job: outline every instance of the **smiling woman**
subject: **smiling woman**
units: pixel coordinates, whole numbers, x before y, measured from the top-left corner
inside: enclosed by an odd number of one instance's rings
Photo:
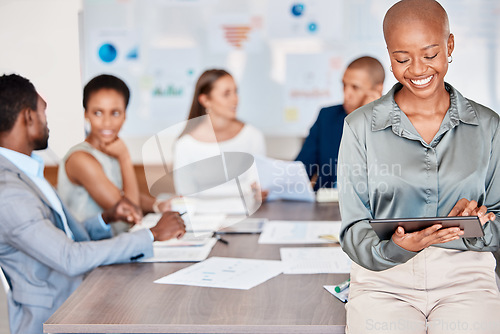
[[[498,250],[500,237],[500,179],[496,171],[500,168],[500,119],[495,112],[463,96],[444,79],[454,50],[454,36],[450,33],[446,11],[435,0],[401,0],[389,9],[384,19],[384,34],[394,75],[399,82],[382,98],[362,107],[346,117],[339,157],[339,195],[342,224],[340,236],[342,248],[354,261],[351,274],[346,333],[367,333],[376,329],[391,333],[455,333],[459,323],[470,333],[498,333],[500,325],[493,322],[500,311],[500,296],[494,277],[495,261],[490,251]],[[440,217],[445,216],[478,216],[483,226],[484,238],[464,238],[460,228],[443,228],[440,223],[413,233],[400,226],[389,240],[380,240],[368,223],[369,219]],[[371,173],[384,167],[389,173]]]
[[[444,78],[448,70],[448,60],[454,49],[454,35],[450,33],[448,18],[444,11],[433,11],[433,7],[425,7],[421,10],[427,13],[429,19],[425,23],[415,15],[404,15],[396,20],[392,13],[384,22],[384,33],[394,76],[403,86],[395,95],[395,100],[399,106],[405,113],[424,140],[428,143],[434,138],[450,105],[449,95],[444,85]]]
[[[58,174],[58,190],[61,198],[76,218],[82,221],[114,206],[123,195],[146,212],[152,212],[155,199],[145,194],[140,194],[136,176],[128,150],[124,142],[118,135],[126,119],[126,111],[130,94],[127,85],[119,78],[109,75],[101,75],[94,78],[85,86],[84,91],[83,103],[86,121],[90,124],[90,130],[85,141],[71,148],[62,161]],[[130,225],[121,222],[110,225],[115,234],[127,231]],[[157,203],[165,212],[169,207],[168,202]]]

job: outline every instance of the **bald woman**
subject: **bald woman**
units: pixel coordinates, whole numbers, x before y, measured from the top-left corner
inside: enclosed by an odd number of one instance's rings
[[[450,32],[447,13],[435,0],[403,0],[391,7],[384,18],[383,29],[393,73],[398,82],[389,93],[346,117],[339,157],[340,206],[342,218],[341,246],[354,262],[351,273],[351,289],[347,306],[347,333],[491,333],[500,333],[500,298],[495,279],[495,261],[491,253],[499,248],[500,230],[500,144],[499,117],[495,112],[463,96],[444,80],[454,49],[454,36]],[[478,215],[483,226],[484,238],[462,238],[463,232],[456,228],[442,229],[439,224],[414,233],[407,233],[400,226],[390,240],[380,240],[367,221],[373,218],[395,218]]]

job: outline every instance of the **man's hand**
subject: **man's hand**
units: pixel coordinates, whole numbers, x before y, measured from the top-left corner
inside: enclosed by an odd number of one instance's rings
[[[178,212],[169,211],[169,212],[164,213],[158,222],[154,227],[150,229],[154,237],[154,241],[162,241],[171,239],[175,237],[175,238],[179,239],[184,235],[186,231],[184,223]]]
[[[113,222],[122,221],[127,222],[133,224],[137,224],[141,222],[142,217],[142,213],[139,207],[137,206],[125,197],[122,197],[112,208],[107,210],[102,213],[102,217],[105,223],[108,224]]]
[[[454,227],[442,229],[442,225],[436,224],[423,230],[410,233],[405,233],[404,228],[400,225],[394,234],[393,233],[392,240],[399,246],[410,251],[417,252],[422,250],[433,244],[444,243],[457,239],[465,233],[457,227]]]
[[[486,206],[477,207],[478,203],[474,200],[469,201],[465,198],[463,198],[458,201],[454,207],[450,212],[448,216],[478,216],[482,225],[483,225],[488,221],[492,221],[496,219],[496,215],[490,211],[488,214]]]

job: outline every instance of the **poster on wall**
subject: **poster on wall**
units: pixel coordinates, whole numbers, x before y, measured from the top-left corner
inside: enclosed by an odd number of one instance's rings
[[[319,106],[327,106],[336,103],[342,103],[342,89],[341,80],[344,68],[344,58],[338,54],[328,53],[306,55],[302,54],[291,54],[287,56],[286,63],[286,77],[284,95],[283,121],[288,131],[299,132],[303,129],[302,123],[312,125],[319,111]],[[307,132],[303,132],[302,135],[307,135]]]
[[[342,40],[343,30],[343,6],[341,0],[330,0],[326,1],[318,0],[277,0],[268,2],[268,18],[267,31],[269,38],[289,38],[318,38],[338,41]]]
[[[147,118],[163,122],[165,128],[177,123],[186,120],[192,100],[194,89],[199,73],[199,50],[195,48],[190,49],[155,49],[149,50],[149,57],[141,90],[144,93],[141,99],[141,114],[147,115]]]
[[[91,42],[89,48],[90,57],[95,66],[107,68],[122,67],[128,66],[139,60],[139,39],[136,31],[127,29],[102,29],[96,30],[92,33]]]
[[[262,18],[257,16],[229,14],[223,15],[216,15],[211,18],[209,32],[210,40],[209,38],[210,52],[216,54],[224,54],[233,51],[243,51],[250,54],[257,53],[261,50],[263,41],[262,38]]]
[[[147,137],[161,130],[167,125],[186,119],[196,78],[208,68],[222,68],[228,70],[237,81],[239,94],[238,118],[257,127],[267,135],[302,136],[307,133],[322,106],[342,102],[341,78],[346,65],[355,58],[367,55],[375,57],[381,61],[386,71],[385,93],[396,80],[389,70],[390,64],[382,31],[383,15],[396,0],[159,0],[150,1],[130,0],[84,0],[82,62],[83,84],[99,73],[112,73],[125,80],[132,90],[129,112],[122,134],[129,137]],[[442,0],[443,6],[448,9],[452,31],[456,32],[456,46],[447,78],[466,96],[475,97],[479,102],[495,108],[499,103],[498,38],[500,4],[495,0],[479,0],[472,3],[466,0]],[[329,55],[337,55],[341,59],[331,60]]]

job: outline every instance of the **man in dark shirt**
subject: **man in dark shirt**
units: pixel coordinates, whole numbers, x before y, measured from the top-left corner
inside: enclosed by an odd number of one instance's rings
[[[366,56],[354,60],[348,66],[342,79],[344,96],[344,101],[342,105],[331,106],[321,109],[318,117],[311,129],[296,160],[303,162],[310,179],[315,181],[314,190],[321,188],[335,188],[337,179],[336,174],[338,152],[342,135],[343,125],[345,116],[362,106],[381,97],[385,75],[384,67],[377,59]]]

